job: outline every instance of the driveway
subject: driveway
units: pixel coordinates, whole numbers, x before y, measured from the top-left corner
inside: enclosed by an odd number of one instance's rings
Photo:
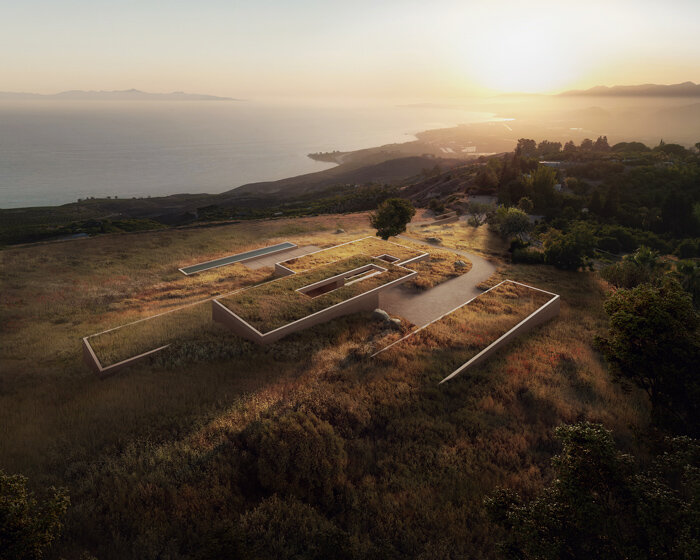
[[[497,268],[493,263],[475,254],[446,247],[440,245],[439,248],[467,258],[473,264],[469,272],[424,291],[408,289],[399,285],[382,292],[380,296],[380,307],[392,315],[398,315],[419,326],[423,326],[462,305],[483,291],[476,287],[495,273]],[[398,237],[412,242],[434,247],[439,246],[410,237],[402,235]]]

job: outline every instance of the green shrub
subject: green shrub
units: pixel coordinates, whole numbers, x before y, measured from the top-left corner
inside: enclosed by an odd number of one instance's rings
[[[38,499],[27,488],[27,478],[20,475],[7,475],[0,470],[0,556],[1,560],[42,559],[63,528],[63,517],[69,505],[69,498],[64,490],[51,488],[48,497]]]
[[[268,559],[272,560],[292,558],[299,560],[304,559],[347,559],[358,557],[353,552],[354,547],[349,536],[312,507],[291,497],[284,498],[274,495],[259,504],[256,508],[241,516],[237,533],[238,546],[236,551],[241,558]]]
[[[531,264],[544,264],[545,260],[545,254],[541,251],[529,248],[522,248],[520,249],[515,249],[512,254],[512,260],[514,263]]]

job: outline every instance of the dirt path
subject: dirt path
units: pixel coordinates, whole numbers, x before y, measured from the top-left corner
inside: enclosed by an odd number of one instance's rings
[[[482,292],[476,287],[496,272],[496,265],[476,254],[441,246],[440,249],[451,251],[457,255],[466,257],[472,264],[472,268],[468,273],[447,281],[435,287],[425,291],[415,291],[398,286],[382,293],[380,297],[380,307],[393,315],[397,315],[405,318],[418,326],[422,326],[463,304]],[[401,235],[399,238],[424,245],[437,246],[418,239]]]

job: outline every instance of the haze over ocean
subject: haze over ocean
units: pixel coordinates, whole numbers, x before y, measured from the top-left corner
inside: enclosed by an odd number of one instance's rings
[[[112,101],[77,102],[67,101],[0,101],[0,208],[55,205],[72,202],[79,198],[114,196],[122,198],[154,196],[183,193],[217,193],[251,182],[274,180],[325,169],[333,165],[314,161],[307,157],[309,152],[356,149],[412,140],[414,133],[429,129],[489,120],[492,114],[437,107],[402,107],[394,104],[341,106],[227,101],[198,102]]]

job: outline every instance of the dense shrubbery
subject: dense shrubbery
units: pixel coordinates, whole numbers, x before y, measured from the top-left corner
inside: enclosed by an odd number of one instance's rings
[[[629,290],[620,290],[610,296],[605,304],[605,309],[610,318],[610,329],[606,338],[599,338],[598,343],[610,366],[611,373],[623,383],[632,383],[643,389],[649,396],[655,419],[661,425],[682,433],[700,435],[700,376],[697,366],[700,361],[700,337],[698,331],[700,318],[693,307],[691,298],[673,278],[666,277],[656,285],[642,284]]]
[[[50,489],[49,495],[38,498],[27,488],[27,478],[20,475],[9,476],[0,470],[0,559],[5,560],[32,560],[44,558],[52,544],[59,536],[62,530],[66,511],[70,502],[67,493],[63,490]]]
[[[506,490],[497,491],[486,502],[493,520],[504,528],[505,540],[499,545],[505,558],[550,560],[602,558],[611,559],[660,559],[695,558],[700,550],[700,534],[697,523],[700,510],[698,495],[700,488],[700,443],[686,438],[677,438],[667,442],[667,452],[657,457],[652,469],[641,469],[633,458],[618,451],[611,433],[598,424],[582,423],[558,428],[555,432],[564,449],[553,458],[554,480],[533,500],[525,502],[514,492]]]
[[[250,453],[258,483],[265,490],[272,493],[277,492],[294,495],[306,501],[328,504],[333,501],[334,491],[342,486],[345,480],[345,471],[347,463],[347,454],[344,447],[344,441],[334,431],[332,426],[311,412],[291,411],[283,415],[265,418],[251,424],[241,435],[242,447]]]

